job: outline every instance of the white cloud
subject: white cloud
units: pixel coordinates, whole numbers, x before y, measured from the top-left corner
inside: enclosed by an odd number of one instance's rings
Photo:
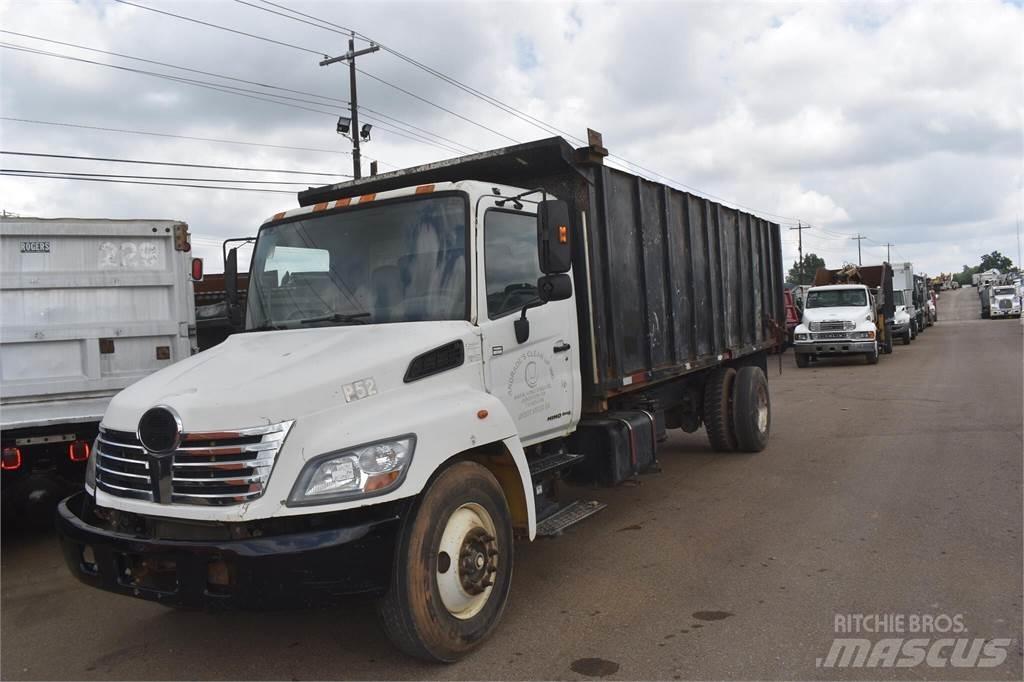
[[[1022,213],[1021,184],[1024,57],[1019,46],[1024,10],[997,0],[951,3],[840,3],[650,2],[524,3],[316,2],[292,0],[295,8],[354,28],[579,137],[589,126],[603,132],[611,152],[739,204],[817,224],[803,236],[831,259],[856,260],[856,245],[844,233],[866,233],[865,256],[884,257],[880,244],[895,242],[900,256],[929,271],[956,269],[995,248],[1015,255],[1015,219]],[[334,118],[343,105],[322,100],[323,115],[95,66],[0,50],[0,112],[8,116],[345,151],[348,144],[334,132]],[[0,3],[2,28],[347,99],[345,66],[318,67],[317,56],[101,0]],[[217,239],[252,233],[265,216],[295,204],[294,196],[28,179],[0,177],[1,207],[41,215],[169,217],[187,220],[213,256]],[[1,121],[0,144],[4,149],[349,173],[349,156],[129,135]],[[383,51],[360,59],[360,68],[520,141],[549,135],[422,72]],[[337,55],[346,49],[346,37],[226,1],[150,1],[152,6]],[[360,103],[477,149],[503,146],[508,140],[361,75]],[[448,156],[452,153],[404,139],[377,123],[366,153],[401,167]],[[110,164],[1,157],[4,167],[237,178],[238,172],[191,169],[115,170]],[[1,34],[0,41],[155,71],[166,69]],[[795,256],[795,233],[785,232],[787,260]],[[249,177],[281,179],[264,172]]]

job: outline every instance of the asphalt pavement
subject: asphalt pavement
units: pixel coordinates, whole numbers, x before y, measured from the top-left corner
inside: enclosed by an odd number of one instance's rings
[[[981,320],[975,288],[942,293],[937,324],[872,367],[861,359],[829,361],[798,370],[790,353],[771,359],[772,435],[768,450],[756,455],[712,454],[703,433],[674,433],[660,451],[661,472],[615,489],[584,489],[578,495],[607,502],[608,508],[557,538],[519,544],[511,599],[500,627],[482,649],[454,666],[423,665],[400,656],[383,638],[370,603],[358,600],[341,608],[263,613],[184,612],[87,588],[69,576],[52,534],[8,531],[3,537],[0,631],[0,675],[5,679],[916,679],[1022,679],[1022,329],[1018,320]],[[989,668],[917,665],[852,668],[823,666],[836,637],[937,639],[943,637],[980,639],[1007,652],[1003,663]],[[933,631],[844,634],[836,629],[859,615],[911,618],[932,617]],[[948,635],[936,629],[956,616],[967,631]]]

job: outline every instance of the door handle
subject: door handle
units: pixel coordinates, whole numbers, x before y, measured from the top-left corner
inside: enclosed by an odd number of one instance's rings
[[[569,343],[563,342],[553,347],[553,353],[559,353],[568,351],[571,347]]]

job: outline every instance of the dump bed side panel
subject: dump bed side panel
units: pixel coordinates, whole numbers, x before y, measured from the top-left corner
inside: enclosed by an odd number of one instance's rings
[[[6,219],[0,222],[0,307],[4,311],[0,338],[0,390],[5,408],[4,427],[11,427],[5,415],[25,412],[11,408],[16,404],[65,402],[109,396],[140,378],[190,354],[189,327],[195,324],[187,254],[174,249],[173,221],[149,221]],[[45,406],[32,412],[45,421]]]
[[[591,307],[595,332],[593,353],[597,361],[596,379],[587,389],[589,397],[604,399],[646,384],[771,347],[775,342],[774,325],[784,326],[779,225],[690,194],[606,166],[596,171],[591,214],[587,216]]]

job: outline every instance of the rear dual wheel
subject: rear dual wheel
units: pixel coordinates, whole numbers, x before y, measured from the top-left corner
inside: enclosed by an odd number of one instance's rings
[[[709,440],[713,449],[719,452],[732,452],[737,450],[747,452],[759,452],[765,448],[769,438],[771,417],[768,384],[763,371],[757,366],[745,366],[738,369],[720,368],[710,373],[705,386],[704,407],[704,419]]]
[[[401,531],[390,587],[378,606],[381,620],[388,637],[402,651],[414,657],[433,662],[454,662],[481,644],[500,619],[509,595],[513,564],[512,528],[509,510],[501,486],[487,469],[475,462],[457,462],[444,470],[430,485],[421,498],[414,515]]]

